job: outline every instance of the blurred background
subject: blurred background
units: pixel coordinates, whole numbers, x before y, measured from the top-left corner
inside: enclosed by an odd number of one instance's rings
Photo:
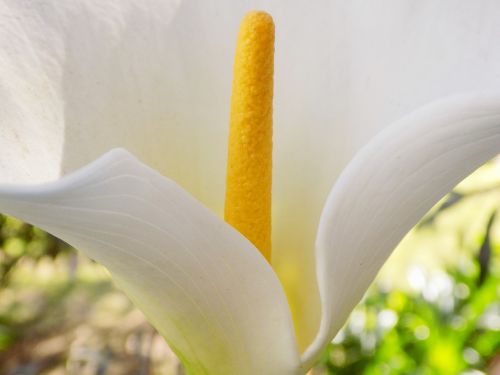
[[[487,374],[500,375],[500,212],[500,159],[486,164],[434,207],[401,243],[343,329],[325,351],[316,367],[310,374]],[[121,292],[114,288],[106,270],[81,255],[64,243],[37,229],[10,217],[0,217],[0,375],[7,375],[172,375],[183,374],[182,367],[162,339]]]

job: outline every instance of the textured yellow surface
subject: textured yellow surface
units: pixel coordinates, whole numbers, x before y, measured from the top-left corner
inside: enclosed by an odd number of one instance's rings
[[[225,220],[240,232],[255,245],[269,261],[271,256],[271,199],[272,177],[272,119],[274,44],[274,24],[271,16],[263,12],[250,12],[243,18],[238,36],[235,56],[233,86],[231,105],[225,204]]]

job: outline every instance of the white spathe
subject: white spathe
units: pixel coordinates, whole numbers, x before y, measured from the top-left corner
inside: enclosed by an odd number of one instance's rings
[[[295,374],[300,366],[289,309],[278,278],[268,263],[249,241],[190,196],[176,184],[140,162],[124,150],[116,149],[78,171],[44,187],[3,187],[0,191],[0,206],[3,211],[31,222],[65,240],[108,268],[116,282],[143,311],[180,357],[189,373],[196,374]]]
[[[422,210],[498,149],[472,147],[470,164],[450,158],[447,165],[453,178],[445,181],[429,174],[431,169],[416,170],[427,154],[455,146],[450,143],[420,144],[417,155],[409,155],[406,164],[388,163],[386,171],[381,169],[388,156],[379,151],[410,148],[407,144],[418,134],[441,140],[464,131],[463,145],[477,138],[485,120],[460,108],[483,108],[490,116],[496,116],[496,95],[469,95],[426,110],[438,119],[411,117],[398,125],[385,142],[375,141],[348,167],[326,205],[317,242],[321,303],[316,280],[314,242],[321,212],[331,187],[355,152],[385,126],[425,104],[451,94],[500,88],[500,49],[494,47],[500,38],[500,6],[496,0],[478,2],[443,0],[408,1],[390,0],[369,3],[361,1],[193,1],[129,0],[33,1],[1,0],[0,5],[0,173],[3,182],[36,183],[54,179],[89,162],[114,147],[123,147],[181,186],[217,214],[222,211],[232,58],[238,22],[246,10],[258,8],[271,12],[277,25],[276,62],[273,264],[291,304],[299,350],[303,352],[314,341],[303,357],[308,363],[344,319],[397,241],[420,217]],[[435,183],[420,191],[427,196],[421,208],[411,204],[400,206],[395,217],[373,208],[380,219],[372,229],[368,225],[369,215],[357,218],[365,200],[386,208],[388,195],[378,191],[375,181],[387,187],[391,194],[413,194],[398,189],[414,176]],[[364,258],[372,262],[368,270],[351,268]],[[384,176],[396,176],[402,184],[390,188]],[[348,200],[348,187],[366,196]],[[195,349],[224,352],[223,344]],[[5,211],[16,215],[15,207],[6,201]],[[192,359],[212,372],[211,363]],[[350,222],[340,225],[353,206]],[[178,354],[193,352],[179,344]],[[355,229],[368,231],[366,235],[350,232]],[[450,134],[438,132],[440,126],[447,128]],[[269,368],[268,373],[280,373],[277,368]],[[384,172],[376,179],[369,173]],[[355,242],[364,238],[379,242]],[[68,219],[56,215],[55,222]],[[462,125],[459,116],[470,120]],[[148,251],[138,248],[146,259]],[[252,293],[261,294],[257,285]]]
[[[479,165],[493,156],[500,148],[500,93],[459,96],[430,105],[389,127],[364,147],[342,173],[327,202],[321,219],[317,241],[317,265],[323,312],[320,331],[312,344],[301,357],[297,350],[294,330],[286,298],[274,271],[253,245],[173,182],[140,162],[124,150],[116,149],[84,168],[57,181],[43,186],[21,187],[4,185],[0,190],[0,207],[2,211],[33,223],[67,241],[107,267],[117,283],[143,311],[164,336],[192,374],[301,374],[310,366],[325,344],[331,340],[396,244],[419,218],[447,191]]]

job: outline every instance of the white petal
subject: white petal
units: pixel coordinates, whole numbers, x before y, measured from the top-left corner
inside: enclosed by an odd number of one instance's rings
[[[330,194],[322,214],[317,239],[317,256],[318,280],[323,306],[321,330],[315,342],[303,356],[307,362],[330,340],[345,321],[349,313],[358,302],[384,262],[401,239],[433,205],[454,186],[483,163],[500,151],[500,93],[478,94],[458,96],[429,105],[387,128],[362,149],[344,171]]]
[[[232,46],[240,14],[225,13],[221,18],[216,15],[217,9],[198,9],[188,2],[173,0],[132,0],[38,1],[0,0],[0,103],[0,178],[3,182],[36,183],[54,179],[87,163],[113,147],[125,147],[165,174],[170,176],[213,207],[220,203],[223,196],[223,177],[232,58]],[[228,18],[233,18],[231,32],[222,33],[218,24],[227,24]],[[207,166],[217,165],[218,174]]]
[[[250,242],[200,204],[174,183],[141,163],[123,150],[113,150],[89,166],[56,182],[44,186],[26,187],[1,187],[0,192],[0,209],[40,227],[65,240],[108,268],[117,283],[144,312],[150,320],[164,336],[192,374],[299,374],[299,360],[289,310],[281,285],[270,266]]]
[[[358,150],[384,127],[425,104],[452,94],[476,90],[498,89],[500,85],[500,48],[496,47],[500,38],[500,4],[497,0],[473,1],[463,0],[384,0],[376,1],[354,0],[285,2],[286,6],[273,12],[277,24],[276,71],[275,153],[273,195],[275,202],[273,265],[279,268],[283,280],[288,281],[285,274],[289,273],[300,305],[307,309],[304,314],[315,314],[314,273],[314,240],[322,208],[328,194],[341,171]]]

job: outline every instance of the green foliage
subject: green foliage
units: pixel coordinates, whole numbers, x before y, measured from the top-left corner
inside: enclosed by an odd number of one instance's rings
[[[417,268],[411,277],[415,289],[413,293],[395,289],[387,290],[376,284],[353,313],[348,323],[323,354],[319,364],[322,373],[379,375],[384,374],[458,374],[473,370],[484,370],[500,353],[500,273],[498,254],[494,254],[491,232],[495,217],[494,213],[488,222],[475,256],[430,277]]]
[[[68,251],[70,247],[61,241],[37,228],[10,217],[0,216],[0,288],[7,290],[9,286],[11,274],[24,259],[36,262],[43,258],[54,259],[57,255]],[[37,305],[22,306],[17,303],[12,303],[0,309],[0,353],[18,342],[31,329],[34,322],[49,320],[42,313],[47,309],[41,309]],[[61,299],[59,294],[56,298],[44,299],[43,305],[57,305]]]
[[[37,261],[44,257],[48,257],[54,259],[57,255],[72,249],[62,241],[48,234],[37,228],[13,218],[0,215],[0,287],[4,287],[8,285],[10,273],[18,263],[25,259]]]
[[[500,287],[500,278],[496,275],[490,275],[483,284],[478,285],[477,272],[470,272],[461,269],[450,271],[449,275],[441,281],[445,284],[441,290],[432,292],[432,282],[419,294],[411,295],[396,290],[386,291],[376,287],[353,315],[349,323],[324,354],[321,362],[332,374],[457,374],[468,369],[484,369],[495,354],[500,352],[500,327],[492,325],[491,321],[497,320],[499,315],[498,291]]]

